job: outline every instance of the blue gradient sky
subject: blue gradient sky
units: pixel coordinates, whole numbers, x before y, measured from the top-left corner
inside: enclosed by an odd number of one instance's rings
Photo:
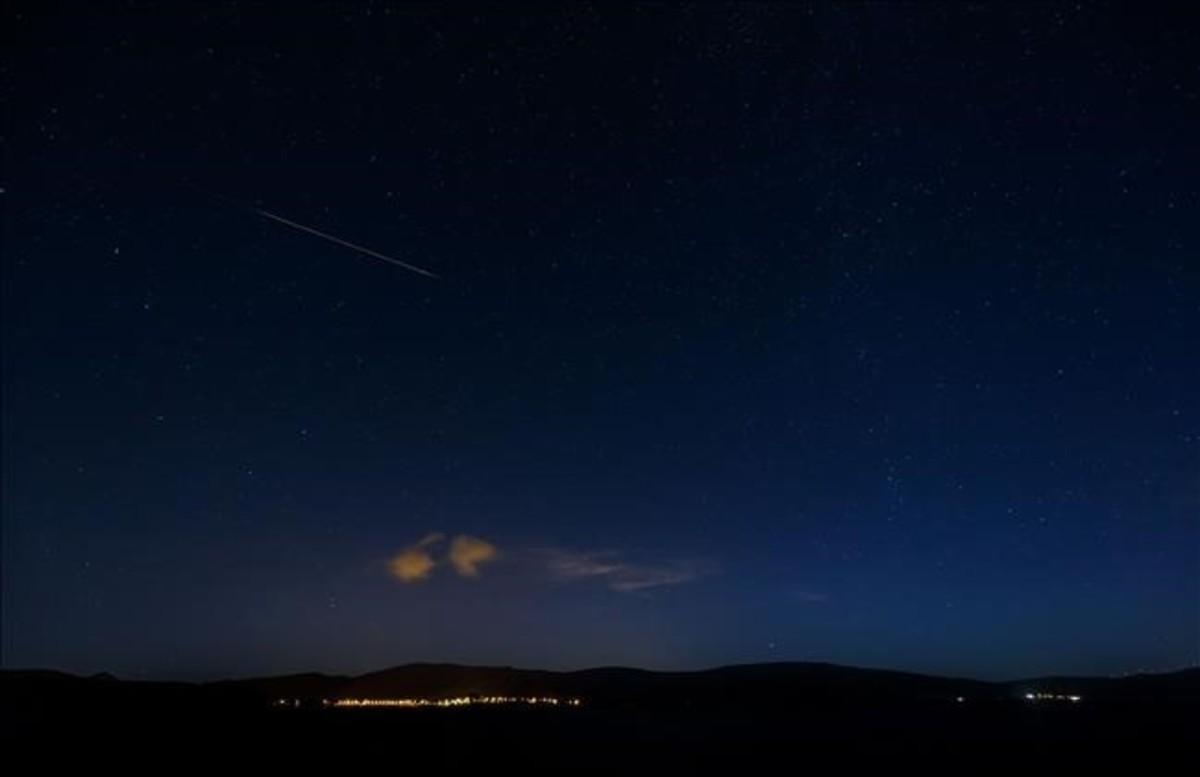
[[[420,659],[564,668],[616,664],[675,669],[764,660],[816,660],[988,677],[1167,669],[1197,662],[1200,590],[1200,289],[1195,14],[1075,4],[464,7],[333,5],[271,11],[237,3],[28,6],[12,5],[4,195],[3,663],[140,677],[197,678],[310,670],[357,672]],[[435,281],[258,216],[257,207],[437,273]],[[487,544],[491,556],[464,573],[451,560],[455,536]],[[407,549],[429,555],[422,579],[399,580],[393,561]]]

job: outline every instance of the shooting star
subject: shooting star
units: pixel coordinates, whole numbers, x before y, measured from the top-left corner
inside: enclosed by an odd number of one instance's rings
[[[440,279],[440,276],[419,267],[385,255],[370,249],[348,242],[337,237],[303,225],[267,211],[255,208],[254,213],[296,229],[319,237],[363,254],[400,267],[433,279]]]

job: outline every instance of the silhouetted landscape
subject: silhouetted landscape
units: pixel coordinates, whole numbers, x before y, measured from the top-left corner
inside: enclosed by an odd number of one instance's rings
[[[289,759],[299,756],[337,760],[346,753],[383,757],[403,752],[405,760],[450,766],[505,763],[568,768],[615,768],[662,759],[674,763],[702,762],[708,759],[774,757],[801,748],[809,763],[876,762],[899,756],[918,757],[930,768],[954,766],[963,757],[1059,764],[1187,755],[1200,705],[1200,669],[1117,678],[1050,677],[1008,682],[990,682],[811,663],[739,665],[695,672],[659,672],[617,667],[564,672],[441,664],[410,664],[354,677],[312,673],[205,683],[129,682],[106,675],[83,677],[48,671],[5,671],[3,681],[6,747],[12,752],[40,750],[54,742],[111,743],[136,730],[141,754],[204,745],[209,754],[225,751]],[[426,709],[346,708],[335,705],[346,700],[476,700],[491,697],[513,698],[511,703]],[[526,699],[580,700],[578,706],[534,704]]]

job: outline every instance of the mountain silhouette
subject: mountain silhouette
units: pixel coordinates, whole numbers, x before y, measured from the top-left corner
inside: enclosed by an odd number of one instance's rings
[[[852,764],[888,769],[901,759],[930,771],[960,774],[964,764],[1007,762],[1013,767],[1102,768],[1150,754],[1166,763],[1190,757],[1200,708],[1200,670],[1114,678],[1043,677],[1011,682],[993,682],[813,663],[780,663],[729,666],[699,671],[663,672],[613,666],[564,672],[507,667],[424,663],[404,665],[356,676],[307,673],[201,683],[123,681],[104,675],[85,677],[44,670],[0,672],[3,744],[15,763],[57,752],[119,752],[149,759],[155,764],[173,763],[183,753],[221,753],[215,768],[249,755],[266,764],[341,769],[345,762],[388,764],[398,758],[407,767],[470,769],[519,764],[575,773],[584,768],[612,773],[706,769],[722,761],[743,767],[749,758],[796,759],[826,771]],[[580,706],[508,704],[447,709],[339,709],[330,703],[339,699],[444,699],[467,696],[579,698]]]
[[[728,666],[698,671],[654,671],[622,667],[605,667],[574,671],[531,670],[506,666],[478,666],[441,663],[411,663],[356,676],[304,673],[193,684],[122,681],[107,673],[84,677],[48,670],[7,670],[1,673],[5,699],[31,705],[61,696],[104,697],[191,695],[198,699],[245,704],[262,704],[283,699],[312,703],[340,699],[435,699],[480,696],[578,698],[595,705],[647,704],[669,706],[749,704],[775,706],[814,703],[832,703],[1019,699],[1029,692],[1079,695],[1087,700],[1200,700],[1200,669],[1119,677],[1041,677],[1024,680],[995,682],[821,663],[786,662]]]

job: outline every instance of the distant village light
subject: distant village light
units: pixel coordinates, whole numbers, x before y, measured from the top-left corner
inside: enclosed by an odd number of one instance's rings
[[[1024,694],[1024,698],[1029,701],[1069,701],[1073,703],[1078,703],[1082,701],[1082,696],[1074,694],[1064,694],[1044,692],[1033,692]]]
[[[331,706],[343,708],[384,707],[410,708],[415,707],[445,707],[475,705],[496,705],[515,704],[580,706],[581,700],[577,698],[560,699],[555,697],[525,697],[486,696],[482,697],[458,697],[437,699],[421,698],[351,698],[337,699],[331,702]]]

